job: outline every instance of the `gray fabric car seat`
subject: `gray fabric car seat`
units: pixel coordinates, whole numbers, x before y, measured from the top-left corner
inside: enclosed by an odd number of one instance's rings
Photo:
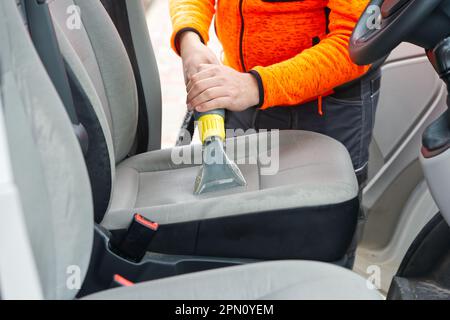
[[[1,221],[0,226],[0,290],[3,298],[25,299],[30,297],[49,299],[73,299],[78,292],[77,288],[69,286],[73,267],[78,269],[81,283],[85,277],[92,248],[93,234],[93,207],[88,175],[79,144],[72,130],[69,118],[33,46],[21,19],[15,0],[2,0],[0,4],[0,113],[0,150],[8,150],[12,167],[12,178],[20,198],[21,210],[12,218],[27,231],[23,235],[6,222],[6,204],[0,200]],[[105,291],[87,298],[99,299],[158,298],[173,299],[177,298],[190,299],[203,298],[220,299],[231,298],[254,299],[272,298],[295,299],[299,298],[368,299],[379,299],[380,295],[375,291],[367,289],[364,279],[348,270],[332,265],[314,262],[303,261],[299,262],[278,262],[264,263],[194,274],[139,284],[133,287]],[[22,280],[24,272],[36,275],[38,296],[30,294],[33,284]],[[23,258],[28,252],[27,247],[32,254],[32,260],[25,264]],[[3,137],[6,133],[7,148],[3,148]],[[17,246],[18,242],[27,246]]]
[[[212,299],[247,300],[288,300],[292,299],[307,300],[332,300],[336,299],[365,300],[376,300],[381,299],[381,295],[375,290],[369,290],[366,281],[358,275],[335,265],[311,261],[275,261],[202,272],[144,283],[131,287],[105,291],[85,297],[86,299],[107,300],[126,299],[171,299],[208,300]]]
[[[104,136],[105,152],[98,152],[96,163],[89,163],[97,221],[107,228],[113,230],[126,229],[134,213],[138,212],[161,226],[150,246],[150,250],[163,253],[268,259],[300,258],[327,261],[337,261],[343,257],[352,240],[359,210],[358,186],[347,151],[340,143],[320,134],[298,131],[280,132],[279,143],[270,145],[272,154],[279,154],[279,171],[272,175],[263,175],[261,150],[252,151],[251,143],[261,141],[265,137],[260,134],[228,140],[226,144],[248,149],[241,168],[248,182],[248,187],[196,196],[192,194],[194,180],[198,170],[198,165],[174,164],[170,155],[189,151],[193,154],[199,154],[201,145],[151,152],[128,158],[135,137],[138,105],[134,76],[125,48],[115,27],[100,1],[84,0],[60,0],[49,2],[62,54],[70,71],[76,79],[75,90],[85,93],[96,115],[96,135]],[[78,5],[82,22],[79,28],[68,28],[68,7]],[[80,118],[89,116],[82,112]]]

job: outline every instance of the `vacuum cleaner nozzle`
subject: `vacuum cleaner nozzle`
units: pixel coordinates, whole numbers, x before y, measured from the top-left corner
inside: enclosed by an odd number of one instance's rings
[[[203,144],[203,164],[195,181],[194,194],[198,195],[203,193],[221,190],[246,185],[245,179],[238,167],[226,154],[223,143],[225,138],[224,119],[224,110],[215,110],[208,113],[195,114],[198,122],[201,140]]]

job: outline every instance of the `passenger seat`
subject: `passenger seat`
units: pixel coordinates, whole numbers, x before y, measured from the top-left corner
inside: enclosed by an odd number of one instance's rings
[[[279,171],[273,175],[261,175],[261,154],[248,152],[245,160],[255,159],[257,164],[240,165],[249,186],[197,196],[193,196],[193,185],[199,166],[186,164],[176,165],[171,159],[171,154],[183,152],[200,153],[200,145],[156,151],[129,157],[136,134],[138,115],[138,103],[135,79],[126,50],[114,25],[100,0],[57,0],[49,3],[60,47],[69,71],[75,79],[73,86],[79,97],[86,95],[89,106],[80,111],[80,118],[92,139],[87,163],[93,188],[96,221],[112,231],[126,229],[136,212],[161,225],[148,250],[161,253],[206,256],[260,259],[310,259],[324,261],[338,261],[345,255],[354,235],[359,208],[358,187],[349,155],[344,146],[331,138],[315,133],[299,131],[284,131],[279,134],[279,145],[271,145],[271,153],[279,153]],[[67,29],[67,9],[72,4],[80,7],[82,23],[81,29]],[[257,134],[230,140],[226,144],[249,149],[250,141],[259,141],[264,136]]]
[[[33,47],[16,5],[16,0],[1,0],[0,5],[0,56],[0,150],[9,151],[10,164],[1,164],[12,169],[12,178],[19,196],[21,210],[14,214],[8,214],[7,209],[11,202],[0,200],[0,284],[2,299],[73,299],[79,290],[67,285],[71,270],[79,270],[80,282],[85,277],[91,254],[94,228],[93,206],[88,175],[80,146],[72,130],[69,118],[59,97]],[[339,267],[317,262],[271,262],[198,273],[139,284],[131,287],[114,289],[101,292],[87,298],[100,299],[262,299],[336,298],[375,299],[380,297],[376,291],[368,290],[364,280],[350,271]],[[8,177],[10,172],[1,172]],[[84,4],[96,2],[88,0]]]

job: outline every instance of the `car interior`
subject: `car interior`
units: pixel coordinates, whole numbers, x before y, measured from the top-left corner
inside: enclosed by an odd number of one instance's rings
[[[246,186],[198,195],[191,193],[199,165],[174,164],[171,157],[174,152],[198,153],[202,146],[198,144],[161,149],[161,94],[158,69],[141,0],[112,1],[102,0],[2,0],[0,4],[0,163],[0,295],[2,299],[369,299],[450,298],[449,268],[450,256],[450,205],[446,192],[450,175],[449,166],[450,125],[447,108],[450,60],[450,0],[406,0],[394,1],[372,0],[370,4],[381,7],[381,28],[369,29],[365,23],[368,13],[364,13],[352,37],[350,52],[355,63],[365,65],[384,59],[381,97],[371,149],[369,182],[361,193],[349,154],[342,144],[321,134],[303,131],[280,131],[278,144],[270,145],[270,152],[279,154],[279,172],[269,176],[261,174],[261,153],[249,146],[263,138],[261,133],[228,139],[226,144],[246,150],[245,164],[238,164],[247,182]],[[384,275],[378,291],[367,285],[367,267],[380,265]],[[82,24],[74,29],[67,25],[68,10],[79,8]],[[146,234],[138,239],[129,238],[136,225],[145,225]],[[117,274],[133,282],[131,286],[117,284]],[[74,274],[79,277],[79,285],[68,285]]]

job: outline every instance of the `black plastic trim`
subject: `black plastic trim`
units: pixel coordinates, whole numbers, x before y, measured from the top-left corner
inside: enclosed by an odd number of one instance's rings
[[[81,289],[77,296],[78,298],[111,288],[114,275],[118,274],[135,283],[159,279],[189,273],[250,263],[259,262],[255,260],[212,257],[203,257],[183,255],[170,255],[147,253],[142,260],[138,263],[128,260],[114,253],[110,248],[110,243],[111,235],[109,231],[96,224],[95,228],[93,249],[87,274],[84,281]]]
[[[79,81],[67,62],[66,67],[70,87],[73,97],[76,102],[76,110],[79,120],[86,130],[89,137],[89,147],[85,156],[85,160],[90,180],[92,192],[94,208],[94,221],[101,222],[108,208],[112,190],[111,161],[106,140],[103,130],[92,105],[89,99],[83,89]]]
[[[342,203],[305,208],[287,209],[246,214],[171,224],[161,225],[150,245],[149,251],[170,254],[224,257],[256,259],[306,259],[332,262],[341,259],[346,253],[351,243],[356,228],[359,210],[359,200],[356,198]]]
[[[422,153],[425,158],[430,158],[438,155],[446,151],[450,146],[450,112],[447,110],[437,119],[430,124],[425,130],[422,136],[422,145],[423,143]]]
[[[425,300],[450,299],[450,228],[447,223],[443,218],[441,214],[436,214],[421,231],[411,245],[406,254],[392,283],[388,293],[388,299],[395,300]]]

